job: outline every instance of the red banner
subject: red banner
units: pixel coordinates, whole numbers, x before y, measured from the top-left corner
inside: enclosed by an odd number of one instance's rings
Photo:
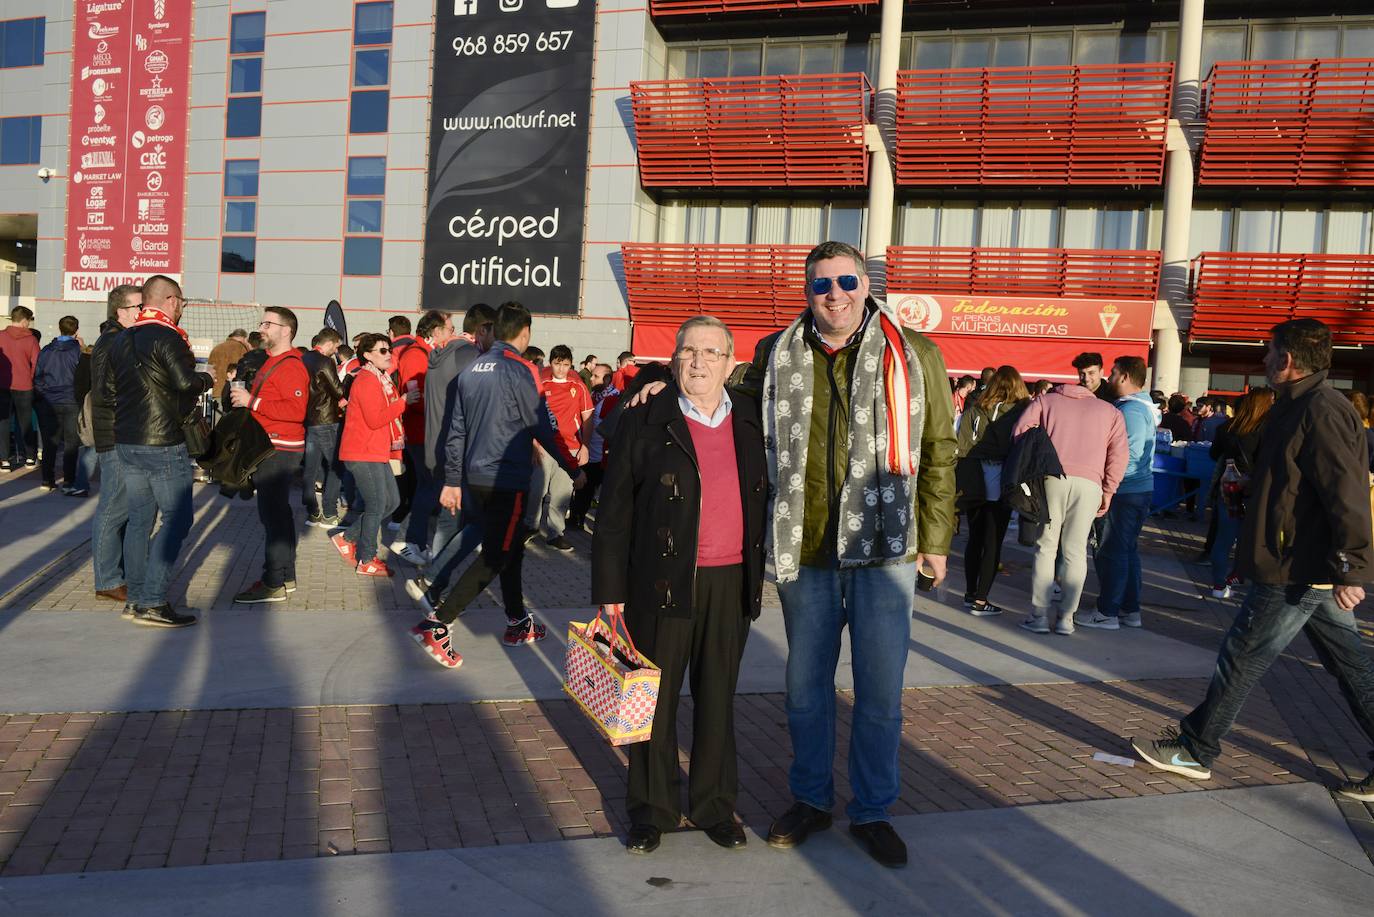
[[[930,294],[889,292],[886,297],[904,325],[924,333],[1017,338],[1037,338],[1075,340],[1150,341],[1155,303],[1143,300],[1109,300]]]
[[[174,0],[108,0],[100,3],[75,3],[72,63],[64,299],[82,301],[102,300],[117,284],[137,283],[153,273],[181,277],[193,4]]]

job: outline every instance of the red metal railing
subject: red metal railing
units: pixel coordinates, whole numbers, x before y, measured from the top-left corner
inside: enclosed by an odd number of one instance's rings
[[[899,184],[924,186],[1053,184],[1062,185],[1148,185],[1162,182],[1173,63],[1123,65],[903,71],[898,74],[896,133],[896,177]]]
[[[833,8],[838,7],[860,7],[877,5],[880,0],[650,0],[649,9],[653,17],[740,13],[766,11],[786,11]]]
[[[1193,264],[1194,314],[1190,333],[1195,339],[1255,342],[1265,341],[1274,324],[1293,318],[1315,318],[1330,326],[1336,344],[1374,344],[1374,256],[1352,255],[1203,252]]]
[[[863,134],[870,113],[871,87],[863,73],[631,82],[631,91],[641,182],[648,187],[700,187],[761,186],[816,187],[862,186],[867,183],[868,161]]]
[[[675,324],[697,314],[711,314],[727,322],[733,328],[775,329],[787,325],[805,305],[805,259],[811,247],[791,245],[719,245],[626,243],[622,246],[631,320]]]
[[[1155,300],[1162,261],[1160,251],[1069,249],[924,247],[894,246],[887,250],[887,289],[933,293],[1080,298]]]
[[[1202,140],[1198,183],[1204,185],[1322,186],[1327,185],[1374,185],[1374,59],[1335,59],[1329,60],[1227,62],[1215,64],[1206,83],[1206,130]]]

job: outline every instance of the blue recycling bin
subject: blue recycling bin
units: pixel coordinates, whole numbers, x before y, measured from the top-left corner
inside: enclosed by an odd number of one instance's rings
[[[1170,508],[1178,501],[1186,468],[1186,460],[1182,457],[1176,457],[1168,452],[1156,451],[1153,464],[1153,489],[1152,512]]]

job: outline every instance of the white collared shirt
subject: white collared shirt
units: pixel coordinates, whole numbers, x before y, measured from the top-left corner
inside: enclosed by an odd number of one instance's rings
[[[699,423],[709,428],[717,428],[726,421],[732,409],[732,403],[727,391],[722,391],[722,401],[712,416],[707,416],[683,394],[679,394],[679,405],[684,417]]]

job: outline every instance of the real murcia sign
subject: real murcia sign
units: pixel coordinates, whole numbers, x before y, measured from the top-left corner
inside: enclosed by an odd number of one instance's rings
[[[1141,341],[1150,341],[1155,302],[1145,300],[1117,300],[934,294],[911,291],[889,291],[886,298],[903,324],[921,332],[988,336]]]

